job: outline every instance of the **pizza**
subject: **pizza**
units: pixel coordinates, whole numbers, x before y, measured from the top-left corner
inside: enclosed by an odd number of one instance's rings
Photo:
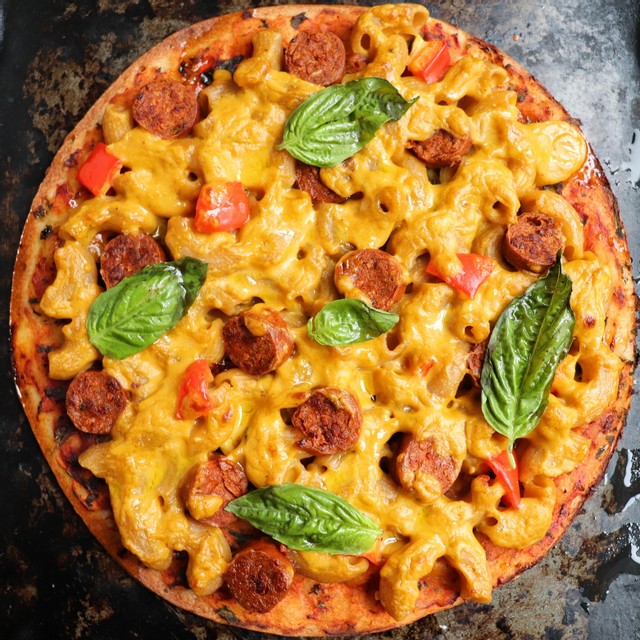
[[[493,46],[431,16],[422,5],[396,4],[373,7],[298,5],[254,9],[206,20],[177,33],[146,53],[118,78],[67,137],[34,199],[17,256],[11,302],[11,338],[16,382],[27,417],[59,484],[88,528],[128,573],[173,604],[215,621],[273,633],[311,637],[387,630],[465,601],[490,602],[492,591],[540,560],[562,535],[605,470],[629,411],[635,355],[635,297],[625,233],[606,179],[577,122],[526,70]]]

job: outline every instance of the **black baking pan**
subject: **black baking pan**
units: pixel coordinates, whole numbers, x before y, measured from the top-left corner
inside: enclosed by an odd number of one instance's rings
[[[210,638],[260,640],[261,634],[221,626],[174,608],[131,579],[103,551],[68,504],[48,468],[23,413],[13,384],[7,335],[11,273],[20,235],[31,201],[58,146],[101,92],[139,55],[177,29],[213,15],[249,8],[251,3],[186,0],[121,0],[79,1],[6,0],[0,3],[0,261],[1,310],[5,338],[0,344],[0,372],[4,380],[0,414],[0,639],[21,640],[169,638],[179,640]],[[639,639],[640,635],[640,404],[634,401],[625,432],[606,475],[561,543],[537,566],[495,593],[491,605],[470,603],[391,632],[369,636],[368,640],[428,638],[471,640]],[[535,75],[581,124],[601,161],[620,205],[633,256],[640,256],[640,64],[639,57],[640,9],[636,0],[565,0],[559,3],[537,0],[437,0],[426,4],[435,17],[449,21],[505,50]]]

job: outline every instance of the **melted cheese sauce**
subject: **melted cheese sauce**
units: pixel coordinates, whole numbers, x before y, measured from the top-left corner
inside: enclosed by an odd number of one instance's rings
[[[556,497],[551,479],[573,469],[583,459],[589,445],[573,429],[598,415],[616,396],[621,361],[602,341],[611,286],[607,268],[583,248],[582,228],[575,210],[557,194],[540,188],[567,179],[583,165],[588,147],[577,129],[564,122],[521,124],[506,70],[468,55],[455,62],[442,81],[428,85],[404,74],[408,55],[406,37],[415,35],[428,18],[423,7],[399,5],[373,8],[362,16],[352,35],[352,50],[367,55],[369,63],[359,75],[387,77],[407,99],[419,98],[400,121],[384,125],[370,144],[343,164],[321,171],[323,182],[347,200],[341,204],[313,204],[308,194],[295,188],[294,160],[277,149],[289,112],[319,88],[282,71],[282,36],[268,29],[257,36],[253,57],[242,62],[234,75],[217,70],[213,84],[200,93],[208,112],[187,138],[167,142],[134,125],[126,109],[107,108],[103,127],[110,149],[129,170],[116,178],[113,194],[84,202],[60,229],[64,245],[57,253],[58,276],[41,303],[51,317],[69,319],[64,345],[50,354],[51,377],[71,380],[100,356],[90,344],[84,326],[88,309],[102,289],[89,245],[100,232],[159,234],[175,259],[189,255],[209,262],[209,273],[198,298],[179,325],[144,351],[121,361],[103,359],[104,370],[119,379],[132,399],[107,441],[84,452],[80,463],[108,482],[115,519],[125,546],[151,568],[167,569],[175,549],[189,552],[189,584],[198,595],[217,590],[232,553],[220,530],[188,516],[179,490],[188,471],[215,449],[242,463],[254,487],[294,481],[340,494],[383,527],[380,597],[388,612],[400,619],[415,607],[419,582],[442,556],[460,573],[463,597],[489,601],[493,580],[476,530],[501,547],[525,548],[543,537],[550,524]],[[534,208],[556,218],[566,238],[565,269],[573,282],[572,306],[577,316],[575,346],[559,368],[549,406],[528,441],[520,463],[524,494],[520,509],[499,508],[503,487],[482,474],[482,460],[504,449],[506,441],[483,420],[478,391],[460,387],[470,346],[485,339],[504,306],[536,280],[534,275],[509,269],[499,252],[502,235],[519,211]],[[339,295],[333,284],[334,265],[348,249],[385,246],[408,272],[412,287],[394,309],[401,323],[389,334],[363,344],[344,347],[323,347],[307,337],[306,319]],[[225,355],[220,332],[225,320],[258,300],[283,313],[295,336],[295,354],[275,372],[258,378],[232,368],[215,377],[216,408],[203,419],[176,420],[178,382],[189,364],[200,357],[216,363]],[[357,444],[346,452],[309,459],[280,412],[298,405],[297,394],[325,385],[346,389],[360,402],[364,424]],[[459,461],[471,484],[462,497],[444,497],[430,476],[420,478],[413,493],[402,489],[383,468],[392,454],[390,440],[400,432],[433,438],[439,448]],[[240,231],[202,234],[193,230],[193,215],[200,186],[211,180],[240,180],[251,196],[251,220]],[[473,147],[456,172],[442,170],[439,184],[432,183],[422,162],[406,150],[407,140],[424,140],[439,128],[472,138]],[[498,263],[472,301],[424,272],[427,253],[443,274],[457,273],[459,252],[486,253]],[[305,573],[326,581],[349,579],[359,572],[352,558],[307,555],[304,560]]]

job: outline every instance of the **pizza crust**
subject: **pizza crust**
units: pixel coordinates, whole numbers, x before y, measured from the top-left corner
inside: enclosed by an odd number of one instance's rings
[[[22,404],[45,456],[66,496],[93,534],[124,569],[150,589],[176,605],[212,620],[272,633],[312,636],[373,632],[395,627],[400,623],[384,611],[377,598],[377,576],[368,574],[351,584],[319,584],[298,574],[286,598],[267,614],[254,614],[243,609],[222,589],[207,597],[198,597],[184,585],[184,559],[177,555],[170,569],[162,573],[145,567],[123,547],[110,510],[107,487],[78,466],[77,455],[97,438],[79,433],[69,424],[64,407],[64,383],[50,380],[47,373],[47,352],[61,343],[61,324],[41,314],[37,301],[53,274],[53,253],[61,243],[57,232],[79,187],[75,175],[80,160],[101,136],[100,124],[106,104],[115,100],[126,102],[149,79],[159,73],[177,74],[178,68],[197,57],[218,61],[235,61],[250,54],[253,33],[267,26],[281,30],[286,43],[301,29],[329,29],[346,39],[363,7],[293,5],[258,9],[207,20],[176,33],[141,57],[115,81],[65,140],[35,198],[22,237],[15,267],[11,304],[11,335],[14,373]],[[617,399],[602,415],[583,427],[581,434],[592,441],[586,459],[572,473],[554,479],[558,499],[551,529],[541,541],[523,550],[500,548],[483,539],[496,587],[506,583],[541,559],[563,534],[600,478],[618,441],[630,404],[635,360],[635,324],[636,302],[626,239],[616,204],[598,160],[590,149],[586,167],[558,188],[560,193],[572,203],[584,222],[586,248],[606,258],[615,276],[614,293],[608,315],[608,338],[616,354],[624,360]],[[569,119],[569,115],[532,76],[495,47],[445,24],[431,19],[429,28],[454,42],[460,51],[472,51],[506,68],[520,98],[519,109],[528,120]],[[461,602],[459,578],[445,562],[439,562],[421,591],[418,608],[401,623],[406,623]]]

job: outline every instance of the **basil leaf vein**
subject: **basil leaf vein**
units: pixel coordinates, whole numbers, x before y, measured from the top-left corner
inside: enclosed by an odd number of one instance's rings
[[[137,273],[124,279],[115,286],[99,295],[90,308],[86,324],[89,340],[104,356],[118,360],[140,352],[174,327],[185,314],[195,299],[206,277],[207,263],[191,258],[184,258],[177,261],[160,263],[146,267]]]
[[[510,449],[517,438],[527,435],[538,423],[549,402],[548,397],[556,370],[570,348],[575,322],[575,316],[569,305],[573,282],[564,274],[559,260],[545,276],[529,287],[524,294],[514,299],[505,309],[498,319],[490,338],[481,375],[482,389],[482,409],[485,419],[495,430],[508,438]]]
[[[367,341],[375,338],[387,332],[395,326],[399,320],[399,315],[377,309],[356,298],[344,298],[327,303],[315,316],[309,319],[307,327],[308,335],[314,340],[320,344],[328,346],[343,346]]]
[[[291,483],[282,485],[270,486],[253,491],[230,502],[225,508],[237,516],[248,521],[255,527],[290,548],[296,550],[358,555],[369,551],[382,531],[373,521],[338,495],[319,489]]]
[[[399,120],[417,99],[406,101],[392,84],[383,78],[369,77],[330,86],[315,93],[295,109],[286,122],[282,142],[277,148],[286,150],[294,157],[308,164],[320,167],[329,167],[337,165],[360,150],[371,141],[380,127],[387,122]]]

